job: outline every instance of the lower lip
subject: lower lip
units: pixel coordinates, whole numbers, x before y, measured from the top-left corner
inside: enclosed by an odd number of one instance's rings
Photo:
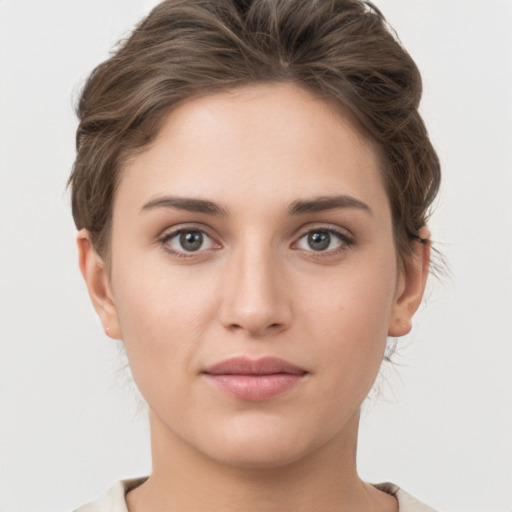
[[[270,399],[282,394],[294,387],[304,378],[305,374],[279,374],[257,375],[241,375],[223,374],[219,375],[209,374],[205,374],[207,378],[217,386],[222,391],[229,395],[243,400],[254,401],[262,401]]]

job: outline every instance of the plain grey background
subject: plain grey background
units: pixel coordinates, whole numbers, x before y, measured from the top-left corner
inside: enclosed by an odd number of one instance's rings
[[[454,277],[442,284],[433,281],[412,335],[400,340],[399,365],[384,372],[381,389],[365,406],[360,439],[359,460],[360,474],[369,481],[393,481],[439,510],[458,512],[512,511],[512,202],[512,0],[377,0],[378,4],[423,72],[425,90],[422,111],[443,164],[444,183],[431,225],[434,240],[449,262]],[[157,2],[146,0],[0,0],[0,195],[0,511],[44,512],[69,510],[97,497],[118,479],[146,474],[150,469],[148,431],[144,413],[137,413],[137,401],[129,388],[118,347],[102,333],[77,269],[73,227],[65,185],[74,157],[74,131],[77,126],[71,106],[82,82],[95,65],[108,56],[109,49]]]

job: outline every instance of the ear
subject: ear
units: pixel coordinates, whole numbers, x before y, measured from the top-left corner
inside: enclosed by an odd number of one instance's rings
[[[77,233],[77,242],[79,257],[79,264],[81,272],[87,286],[90,297],[94,307],[101,321],[106,334],[113,339],[121,339],[122,337],[115,302],[111,288],[109,279],[108,270],[104,262],[94,249],[90,239],[90,235],[87,230],[83,229]]]
[[[423,296],[429,271],[430,259],[430,230],[425,226],[419,230],[419,236],[421,240],[416,241],[413,253],[406,261],[398,281],[397,291],[395,301],[392,312],[388,331],[388,335],[394,337],[402,336],[410,332],[412,328],[412,319],[420,304]]]

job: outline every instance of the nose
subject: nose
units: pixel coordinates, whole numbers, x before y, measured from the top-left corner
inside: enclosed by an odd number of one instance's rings
[[[277,334],[289,328],[292,317],[291,301],[289,296],[285,270],[272,251],[263,249],[259,248],[246,248],[233,255],[228,264],[229,268],[226,273],[223,285],[223,295],[220,308],[220,318],[224,327],[231,331],[241,331],[252,337],[259,337]]]

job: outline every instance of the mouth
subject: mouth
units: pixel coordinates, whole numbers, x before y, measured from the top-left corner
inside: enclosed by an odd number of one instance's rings
[[[268,400],[289,391],[301,382],[309,372],[279,358],[267,357],[255,360],[245,357],[235,357],[216,364],[208,368],[201,373],[219,390],[233,397],[241,400],[254,401]]]

